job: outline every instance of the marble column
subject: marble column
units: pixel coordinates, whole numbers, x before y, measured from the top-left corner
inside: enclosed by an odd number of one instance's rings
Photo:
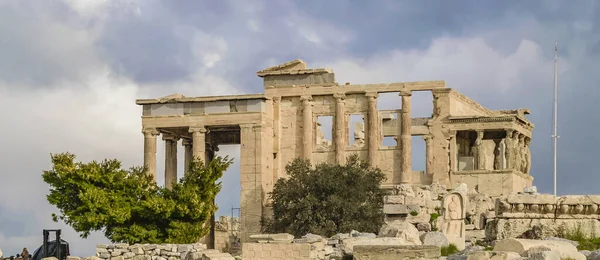
[[[208,132],[206,128],[202,126],[197,126],[199,127],[190,127],[188,132],[192,133],[192,160],[201,160],[206,164],[207,164],[206,155],[206,133]]]
[[[368,98],[368,134],[367,138],[368,148],[368,161],[372,166],[376,166],[378,162],[378,157],[377,157],[381,140],[380,139],[380,133],[379,129],[381,124],[381,120],[379,118],[379,113],[377,109],[377,104],[378,92],[368,92],[364,95]]]
[[[406,183],[410,184],[412,181],[412,168],[411,145],[411,141],[412,137],[411,132],[411,96],[412,94],[410,90],[402,90],[399,94],[402,98],[402,107],[400,121],[400,132],[401,154],[401,183]]]
[[[146,128],[141,131],[144,135],[144,165],[147,170],[147,174],[152,176],[154,181],[156,182],[156,152],[157,148],[156,143],[156,138],[160,133],[154,128]]]
[[[426,144],[426,168],[425,173],[428,174],[433,174],[433,136],[431,135],[423,135],[423,138]]]
[[[179,137],[174,135],[168,134],[163,134],[163,139],[165,142],[165,187],[170,189],[173,184],[177,182],[177,144],[179,140]]]
[[[309,96],[303,96],[299,99],[302,101],[303,105],[303,148],[302,152],[303,158],[308,160],[312,163],[313,141],[314,143],[313,136],[313,121],[312,104],[311,102],[313,97]]]
[[[450,170],[454,172],[454,171],[458,171],[458,159],[457,155],[458,153],[457,148],[456,131],[450,131],[449,135],[450,140],[449,141],[449,146],[450,152],[449,150],[450,162]]]
[[[336,163],[341,165],[345,163],[345,153],[347,140],[345,136],[347,126],[345,118],[345,94],[341,93],[337,93],[332,96],[336,99],[335,117],[334,132],[335,153],[335,157]]]
[[[184,161],[184,174],[187,174],[189,171],[189,167],[193,157],[192,156],[193,149],[192,144],[192,140],[188,139],[182,139],[182,144],[184,147],[185,154]]]

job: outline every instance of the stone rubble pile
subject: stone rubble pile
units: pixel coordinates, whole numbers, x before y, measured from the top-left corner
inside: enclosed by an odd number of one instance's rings
[[[520,260],[549,260],[572,259],[576,260],[595,259],[600,259],[600,250],[592,252],[588,251],[578,251],[573,241],[549,239],[549,240],[515,239],[504,239],[496,242],[495,246],[490,251],[481,246],[470,246],[458,253],[447,257],[442,257],[439,259],[454,260],[482,260],[486,259],[507,260],[519,259]]]
[[[384,211],[386,214],[386,222],[391,222],[399,220],[406,221],[414,225],[421,232],[426,232],[439,230],[443,227],[441,223],[442,219],[438,217],[441,213],[442,207],[442,199],[451,192],[443,185],[436,184],[428,185],[414,185],[402,184],[394,187],[392,194],[385,197],[384,204]],[[460,185],[454,190],[467,194],[469,203],[466,206],[466,219],[467,224],[466,229],[469,237],[482,238],[485,234],[486,223],[495,218],[495,204],[493,198],[484,194],[478,192],[473,189],[468,189],[466,185]]]
[[[124,244],[97,245],[96,251],[96,255],[99,259],[114,260],[123,260],[127,259],[136,260],[222,260],[232,260],[236,258],[227,253],[221,253],[220,251],[212,249],[209,250],[205,244],[197,243],[195,244],[136,244],[132,245]]]

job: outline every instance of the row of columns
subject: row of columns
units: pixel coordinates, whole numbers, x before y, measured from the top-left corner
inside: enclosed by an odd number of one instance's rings
[[[531,155],[529,150],[530,138],[512,129],[505,129],[506,133],[506,137],[504,139],[505,151],[504,149],[505,169],[512,169],[520,171],[528,174],[530,169]],[[474,156],[476,156],[476,164],[474,168],[480,170],[485,169],[486,159],[486,155],[482,148],[482,143],[485,131],[486,130],[475,130],[477,134],[473,148],[474,148]],[[457,131],[452,130],[449,134],[450,142],[449,147],[451,171],[458,171],[458,150],[456,137]],[[496,144],[498,148],[500,140],[495,140]],[[427,151],[429,151],[429,143],[427,143]]]
[[[185,156],[184,158],[185,172],[188,172],[187,168],[193,159],[194,158],[201,158],[206,164],[206,137],[207,129],[203,127],[190,127],[189,131],[192,135],[192,140],[187,139],[183,139],[182,144],[185,148]],[[163,133],[162,136],[162,140],[165,141],[165,185],[167,188],[171,188],[173,184],[177,182],[177,143],[182,138],[176,135]],[[147,169],[147,173],[152,176],[154,181],[156,181],[156,137],[161,133],[153,127],[141,130],[144,135],[144,165]]]
[[[401,173],[400,180],[401,183],[412,183],[411,130],[411,96],[412,94],[410,90],[404,90],[399,92],[402,102],[402,109],[398,120],[400,120],[399,129],[400,135],[398,145],[401,151],[401,158],[400,169]],[[377,104],[378,92],[365,92],[368,102],[367,122],[368,128],[367,144],[368,154],[368,160],[371,165],[376,165],[378,161],[378,155],[380,143],[381,122],[377,108]],[[337,93],[333,95],[336,101],[335,107],[334,144],[336,163],[341,164],[345,163],[345,152],[347,139],[345,135],[346,131],[345,108],[345,94],[341,93]],[[313,125],[312,96],[307,95],[299,97],[302,103],[303,113],[303,140],[302,157],[312,162],[312,155],[314,148],[314,142],[313,138],[314,130]]]

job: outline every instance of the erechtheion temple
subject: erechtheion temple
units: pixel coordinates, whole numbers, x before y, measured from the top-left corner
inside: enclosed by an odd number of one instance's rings
[[[185,149],[185,165],[194,157],[210,159],[220,144],[241,144],[241,155],[239,159],[241,166],[241,236],[243,241],[251,234],[259,233],[261,217],[270,213],[267,195],[278,178],[285,178],[284,166],[296,157],[306,158],[314,164],[324,162],[343,163],[349,154],[356,154],[382,170],[387,176],[385,188],[400,184],[440,184],[450,186],[461,183],[489,196],[499,196],[519,191],[531,185],[533,178],[529,175],[531,160],[529,146],[534,125],[524,116],[530,112],[526,109],[504,110],[490,110],[447,86],[445,81],[431,81],[357,85],[349,84],[341,85],[336,82],[333,70],[323,68],[311,69],[300,59],[258,71],[257,75],[264,79],[264,94],[199,97],[188,97],[177,94],[161,98],[136,100],[137,104],[143,106],[142,125],[145,138],[144,151],[144,163],[150,173],[156,176],[156,140],[159,135],[166,144],[165,177],[167,187],[177,180],[177,146],[180,140]],[[429,118],[411,118],[411,94],[416,91],[426,91],[432,93],[433,109]],[[422,136],[426,144],[426,171],[413,171],[411,163],[411,140],[413,136]],[[397,92],[398,110],[378,110],[377,105],[379,93]],[[333,117],[333,141],[326,140],[320,130],[319,117]],[[361,115],[364,121],[351,131],[348,122],[351,115]],[[395,137],[397,146],[382,146],[383,137]],[[355,141],[350,145],[349,135],[354,135]]]

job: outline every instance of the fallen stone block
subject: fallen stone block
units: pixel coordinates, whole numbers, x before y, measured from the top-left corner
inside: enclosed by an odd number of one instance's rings
[[[547,248],[560,254],[561,258],[572,258],[576,260],[586,260],[586,257],[582,254],[578,252],[577,248],[573,245],[567,242],[554,240],[541,240],[519,239],[507,239],[498,241],[494,247],[494,251],[498,251],[515,252],[522,256],[527,256],[527,251],[532,248],[542,246]]]
[[[410,245],[415,245],[408,242],[403,238],[390,237],[378,238],[371,239],[362,237],[355,238],[344,239],[342,242],[341,248],[345,254],[352,255],[353,253],[354,247],[359,245],[386,246]]]
[[[382,226],[379,233],[379,237],[392,237],[403,238],[404,240],[412,245],[421,245],[422,243],[419,234],[419,232],[415,226],[405,221],[395,221],[390,223],[389,223]]]
[[[466,260],[514,260],[521,259],[521,255],[517,253],[513,252],[503,252],[485,251],[481,251],[479,252],[475,252],[467,256]]]
[[[404,259],[437,259],[441,256],[439,247],[435,246],[425,246],[421,245],[417,246],[397,245],[356,245],[354,248],[353,259],[358,260],[381,260]]]
[[[538,252],[534,253],[529,256],[529,260],[560,260],[562,259],[559,253],[554,251],[544,251],[542,252]]]
[[[251,235],[249,239],[253,242],[266,243],[290,243],[293,241],[294,237],[293,235],[285,233],[280,233],[276,234],[259,234]]]
[[[434,231],[436,232],[429,232],[424,234],[420,236],[422,243],[423,241],[423,245],[432,245],[440,247],[444,246],[448,246],[449,244],[448,237],[447,239],[446,235],[441,232]]]

